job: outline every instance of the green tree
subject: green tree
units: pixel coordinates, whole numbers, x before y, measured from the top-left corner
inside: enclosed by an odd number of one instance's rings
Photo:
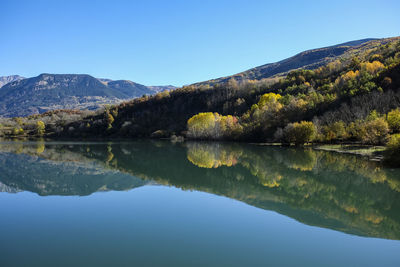
[[[315,126],[312,122],[304,121],[293,123],[288,124],[284,129],[284,137],[285,141],[289,143],[293,143],[296,145],[303,145],[306,143],[313,141],[316,135],[316,128]]]
[[[399,132],[400,132],[400,109],[395,109],[391,111],[390,111],[387,116],[387,121],[391,130],[396,133]]]
[[[387,122],[382,118],[378,118],[373,120],[365,122],[366,123],[362,124],[359,130],[358,136],[361,141],[365,143],[370,144],[376,145],[383,144],[385,143],[388,137],[389,131],[389,126]]]

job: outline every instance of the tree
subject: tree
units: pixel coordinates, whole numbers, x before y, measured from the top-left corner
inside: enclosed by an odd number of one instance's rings
[[[208,112],[206,113],[200,113],[190,118],[187,123],[188,131],[188,137],[198,139],[221,139],[222,137],[232,139],[238,138],[242,131],[242,126],[238,123],[238,119],[234,116],[229,115],[223,116],[217,113]]]
[[[282,96],[279,94],[271,93],[267,93],[263,95],[262,95],[257,105],[258,105],[259,108],[261,108],[265,106],[273,105],[278,102],[278,101]]]
[[[368,121],[361,125],[358,135],[359,139],[364,143],[376,145],[383,144],[385,143],[388,137],[389,131],[389,126],[387,122],[382,118],[378,118],[373,120]]]
[[[313,141],[316,135],[316,128],[315,126],[312,122],[304,121],[299,122],[291,123],[286,126],[283,131],[284,133],[284,137],[285,141],[289,143],[293,143],[298,146],[299,145],[303,145],[306,143]]]
[[[344,139],[348,137],[348,135],[346,131],[346,126],[344,122],[342,121],[337,121],[339,122],[334,122],[334,123],[324,127],[323,128],[324,139],[327,141],[335,140],[340,139]]]
[[[387,116],[387,121],[391,130],[396,133],[399,132],[400,132],[400,109],[395,109],[391,111],[390,111]]]
[[[216,129],[216,120],[218,119],[219,115],[218,113],[207,112],[205,113],[200,113],[191,117],[188,121],[187,123],[188,131],[188,137],[198,139],[207,139],[220,137],[220,133],[218,129]]]
[[[107,122],[107,129],[111,129],[112,128],[112,124],[114,121],[114,117],[110,114],[108,110],[107,110],[105,114]]]
[[[45,123],[42,121],[40,120],[36,122],[36,131],[37,135],[42,136],[44,135],[45,131]]]

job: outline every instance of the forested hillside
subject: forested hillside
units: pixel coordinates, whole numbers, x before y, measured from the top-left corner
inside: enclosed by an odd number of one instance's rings
[[[193,120],[189,127],[188,136],[193,138],[212,139],[230,139],[260,141],[271,141],[281,138],[278,133],[289,124],[302,121],[312,121],[320,137],[327,139],[345,138],[330,128],[341,127],[367,119],[379,119],[381,114],[385,114],[400,106],[399,90],[400,86],[399,73],[400,52],[399,37],[389,39],[373,40],[352,49],[329,63],[312,70],[297,69],[290,72],[285,77],[256,80],[237,81],[233,78],[224,84],[186,86],[170,92],[163,92],[151,97],[143,97],[110,108],[104,112],[70,124],[57,134],[68,136],[113,136],[130,137],[186,135],[188,119],[199,113],[210,112],[214,113],[198,117],[199,121]]]
[[[114,106],[107,107],[103,110],[92,114],[80,115],[78,119],[52,119],[50,114],[43,116],[45,127],[44,133],[50,136],[74,138],[79,137],[169,137],[173,135],[182,135],[189,138],[202,139],[217,139],[251,141],[276,141],[286,143],[302,144],[306,142],[361,142],[367,144],[385,144],[389,139],[390,134],[396,134],[400,129],[400,49],[399,37],[366,41],[351,42],[340,56],[329,56],[318,61],[327,63],[310,69],[295,69],[278,77],[263,78],[255,80],[246,79],[236,80],[233,76],[225,83],[201,83],[183,87],[172,91],[165,91],[152,96],[146,96]],[[31,120],[25,119],[20,126],[24,131],[24,125],[29,125]],[[339,45],[333,49],[347,46]],[[40,116],[34,118],[35,124]]]

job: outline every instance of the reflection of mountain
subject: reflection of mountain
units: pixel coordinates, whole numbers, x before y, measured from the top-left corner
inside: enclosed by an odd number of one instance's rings
[[[3,184],[0,188],[4,188],[3,192],[8,189],[17,192],[16,189],[34,192],[40,195],[88,195],[98,191],[119,190],[129,190],[143,185],[147,183],[140,179],[127,174],[122,173],[116,170],[107,169],[95,162],[87,160],[83,163],[76,161],[54,161],[41,158],[41,157],[23,154],[17,154],[2,152],[0,154],[0,180]],[[69,153],[58,153],[56,158],[60,159],[63,154],[66,158],[76,156]],[[29,147],[36,151],[37,147]],[[81,158],[74,158],[78,160]]]
[[[12,187],[6,185],[0,182],[0,192],[15,193],[19,192],[20,191]]]
[[[288,149],[235,144],[201,143],[173,144],[166,142],[136,142],[134,143],[102,144],[70,144],[58,145],[49,143],[43,144],[3,144],[0,148],[0,171],[5,171],[8,175],[0,177],[0,182],[18,189],[33,191],[42,194],[70,194],[75,191],[79,194],[88,194],[104,187],[115,190],[120,190],[133,187],[133,179],[128,174],[138,177],[144,180],[191,190],[197,190],[229,197],[263,209],[273,210],[307,224],[338,230],[359,235],[395,239],[400,239],[400,174],[398,170],[382,169],[377,163],[369,162],[359,157],[326,152],[300,149]],[[85,174],[94,170],[106,173],[96,177]],[[58,176],[52,176],[51,168],[57,168]],[[121,172],[127,174],[123,178]]]

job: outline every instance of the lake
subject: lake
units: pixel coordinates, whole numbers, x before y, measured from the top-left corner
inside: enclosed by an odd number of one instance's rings
[[[0,202],[1,206],[0,233],[0,266],[386,266],[400,266],[400,170],[384,168],[378,163],[356,156],[314,150],[263,146],[248,144],[196,142],[173,143],[168,141],[104,142],[52,142],[2,141],[0,145]]]

